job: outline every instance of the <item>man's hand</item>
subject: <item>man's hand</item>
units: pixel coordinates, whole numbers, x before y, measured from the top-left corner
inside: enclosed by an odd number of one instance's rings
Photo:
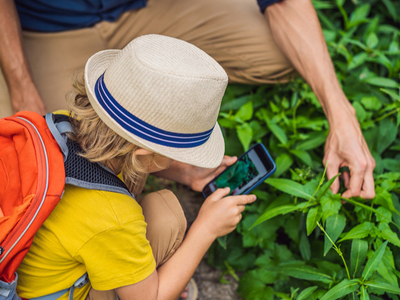
[[[237,157],[224,156],[220,166],[214,169],[207,169],[193,166],[179,162],[175,161],[170,165],[169,169],[160,172],[154,173],[154,175],[184,184],[191,187],[195,191],[202,191],[205,185],[213,179],[224,170],[229,166],[236,162]]]
[[[344,113],[341,117],[341,122],[331,126],[325,147],[325,154],[323,162],[327,167],[327,173],[328,179],[333,178],[338,172],[339,168],[347,166],[351,173],[344,172],[341,177],[344,181],[347,191],[343,193],[343,197],[348,198],[355,196],[360,196],[366,199],[371,199],[375,197],[374,181],[373,176],[373,171],[375,167],[375,162],[370,152],[363,136],[358,122],[354,114],[348,113]],[[339,192],[339,179],[336,179],[331,187],[333,193]]]
[[[34,111],[44,115],[46,112],[45,106],[41,99],[32,79],[28,63],[22,47],[22,38],[20,22],[16,9],[14,1],[10,0],[0,0],[0,39],[1,43],[0,52],[0,65],[7,83],[14,111],[15,112],[23,110]]]
[[[374,182],[372,174],[375,164],[363,137],[353,108],[345,96],[337,79],[335,72],[317,16],[311,0],[284,0],[267,7],[265,14],[266,18],[270,25],[272,34],[276,43],[296,69],[312,88],[322,106],[330,125],[330,131],[325,148],[324,164],[328,164],[327,170],[328,180],[338,174],[339,167],[348,166],[351,174],[345,173],[341,176],[348,190],[343,194],[344,197],[359,196],[366,198],[374,198]],[[330,188],[336,193],[339,189],[339,180],[337,179]]]
[[[19,89],[13,88],[10,92],[11,99],[14,112],[23,111],[33,111],[43,115],[47,114],[46,108],[36,88],[32,82],[26,84]]]

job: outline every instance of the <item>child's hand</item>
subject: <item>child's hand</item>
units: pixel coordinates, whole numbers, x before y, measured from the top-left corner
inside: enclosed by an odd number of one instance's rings
[[[230,188],[225,188],[223,189],[218,189],[206,199],[202,206],[195,222],[210,233],[213,238],[215,238],[226,235],[235,229],[242,216],[241,214],[245,208],[245,205],[252,203],[256,200],[256,195],[251,195],[225,196],[229,194]]]

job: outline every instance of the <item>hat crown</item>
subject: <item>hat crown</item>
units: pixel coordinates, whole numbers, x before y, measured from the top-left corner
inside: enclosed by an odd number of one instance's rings
[[[198,48],[186,42],[173,38],[157,35],[147,35],[135,39],[118,54],[110,64],[104,75],[104,83],[110,93],[118,103],[130,113],[145,122],[162,130],[180,133],[197,133],[207,131],[214,127],[217,119],[221,101],[228,81],[228,77],[223,69],[214,59]]]

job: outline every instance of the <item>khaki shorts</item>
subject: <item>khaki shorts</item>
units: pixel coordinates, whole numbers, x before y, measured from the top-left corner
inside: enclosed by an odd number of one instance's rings
[[[65,96],[71,90],[73,73],[83,70],[87,59],[96,52],[106,49],[121,49],[133,39],[141,35],[154,33],[178,38],[194,44],[206,52],[219,62],[227,72],[231,82],[255,84],[282,82],[287,81],[289,73],[293,73],[293,67],[279,50],[273,39],[265,16],[261,14],[255,0],[199,0],[195,1],[179,0],[148,0],[146,8],[126,12],[115,22],[101,22],[90,28],[54,33],[23,32],[23,41],[25,50],[33,75],[33,79],[48,110],[53,111],[66,107]],[[11,115],[12,111],[7,89],[0,72],[0,117]]]

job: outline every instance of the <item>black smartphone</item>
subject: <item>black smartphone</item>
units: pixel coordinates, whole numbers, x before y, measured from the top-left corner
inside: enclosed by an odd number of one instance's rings
[[[220,188],[230,187],[230,195],[236,195],[247,194],[251,191],[267,178],[275,172],[277,166],[263,144],[259,143],[248,150],[247,152],[240,156],[236,162],[225,170],[205,186],[202,192],[205,198],[206,198],[216,190]]]

